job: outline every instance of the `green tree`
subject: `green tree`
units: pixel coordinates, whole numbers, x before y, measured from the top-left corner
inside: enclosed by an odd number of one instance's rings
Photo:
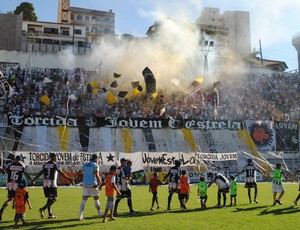
[[[19,14],[23,13],[23,20],[28,21],[37,21],[37,16],[36,16],[34,7],[32,3],[24,2],[23,2],[18,6],[17,6],[15,11],[14,12],[15,15],[19,15]]]

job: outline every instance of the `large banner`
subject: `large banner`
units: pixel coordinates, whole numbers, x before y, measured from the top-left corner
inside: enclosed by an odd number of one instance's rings
[[[231,153],[188,153],[176,152],[172,153],[166,152],[146,152],[124,153],[119,153],[118,159],[116,152],[96,152],[92,153],[82,152],[54,152],[57,156],[57,162],[62,166],[80,166],[89,161],[92,154],[97,154],[99,157],[99,166],[110,166],[115,165],[119,163],[119,159],[123,158],[131,160],[133,163],[132,167],[132,171],[138,171],[143,170],[144,167],[170,167],[174,165],[176,160],[180,161],[182,166],[195,166],[199,165],[203,161],[220,161],[237,160],[238,154],[237,152]],[[15,152],[15,155],[21,155],[26,166],[32,167],[37,166],[42,166],[49,158],[51,152]]]
[[[298,152],[299,150],[299,133],[298,126],[297,122],[291,122],[275,121],[274,124],[276,131],[276,151],[291,152]]]
[[[261,151],[275,151],[276,145],[275,132],[273,128],[272,123],[269,121],[265,121],[247,120],[246,122],[246,126],[249,133],[251,137],[257,148]]]
[[[7,117],[7,122],[9,126],[54,126],[60,126],[75,127],[84,126],[92,128],[95,127],[120,128],[155,129],[164,129],[162,128],[178,129],[185,128],[189,129],[210,130],[208,129],[217,130],[223,130],[227,129],[232,130],[243,129],[243,124],[242,120],[208,120],[186,119],[176,119],[168,118],[170,119],[156,118],[122,118],[100,117],[85,117],[63,116],[56,116],[22,115],[24,116],[16,115],[11,115]]]

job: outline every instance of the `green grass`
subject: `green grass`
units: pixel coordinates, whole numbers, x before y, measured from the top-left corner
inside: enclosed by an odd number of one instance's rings
[[[290,229],[292,230],[299,229],[300,217],[300,208],[293,206],[293,201],[298,193],[298,184],[285,184],[286,192],[282,199],[283,205],[271,206],[272,200],[271,183],[259,183],[258,204],[249,204],[247,195],[247,191],[242,184],[238,184],[238,190],[237,205],[232,207],[220,208],[213,208],[216,204],[216,185],[209,188],[208,195],[207,210],[200,209],[200,205],[197,198],[196,186],[192,185],[192,191],[188,205],[188,210],[184,211],[180,211],[178,200],[176,195],[173,196],[171,211],[166,211],[167,199],[168,194],[166,185],[159,187],[159,201],[163,208],[156,211],[150,211],[150,207],[152,194],[148,192],[148,186],[138,186],[132,187],[133,201],[134,209],[139,212],[136,216],[130,218],[126,200],[121,201],[119,207],[120,216],[118,216],[116,221],[101,224],[102,219],[96,218],[96,208],[95,210],[93,199],[89,198],[84,213],[85,221],[78,221],[79,210],[79,206],[81,202],[82,188],[72,187],[61,187],[58,191],[58,200],[53,206],[53,213],[59,218],[50,220],[46,219],[40,219],[38,209],[44,205],[46,201],[43,194],[42,188],[29,188],[30,200],[33,207],[32,211],[27,208],[26,220],[31,223],[27,226],[21,226],[22,229],[127,229],[223,229],[259,229],[263,230],[268,229]],[[0,229],[7,229],[11,228],[13,224],[14,212],[10,205],[4,212],[2,222],[0,222]],[[0,188],[0,204],[2,205],[6,198],[7,194],[6,190]],[[101,209],[104,210],[106,203],[106,198],[102,190],[100,194]]]

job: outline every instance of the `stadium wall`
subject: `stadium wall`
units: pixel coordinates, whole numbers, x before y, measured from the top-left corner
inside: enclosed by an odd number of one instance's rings
[[[5,63],[18,63],[22,67],[26,66],[30,66],[30,62],[35,64],[31,67],[44,68],[54,68],[69,69],[79,67],[87,69],[94,69],[99,64],[94,64],[86,60],[92,60],[86,57],[91,54],[82,55],[74,54],[71,47],[70,47],[59,53],[35,52],[26,52],[11,50],[0,50],[0,62]]]

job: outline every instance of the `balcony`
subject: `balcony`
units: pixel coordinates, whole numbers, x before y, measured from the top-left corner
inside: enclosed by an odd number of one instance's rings
[[[228,27],[216,26],[203,24],[199,24],[199,26],[201,29],[202,30],[203,30],[209,34],[210,33],[216,33],[229,34],[229,29]]]

